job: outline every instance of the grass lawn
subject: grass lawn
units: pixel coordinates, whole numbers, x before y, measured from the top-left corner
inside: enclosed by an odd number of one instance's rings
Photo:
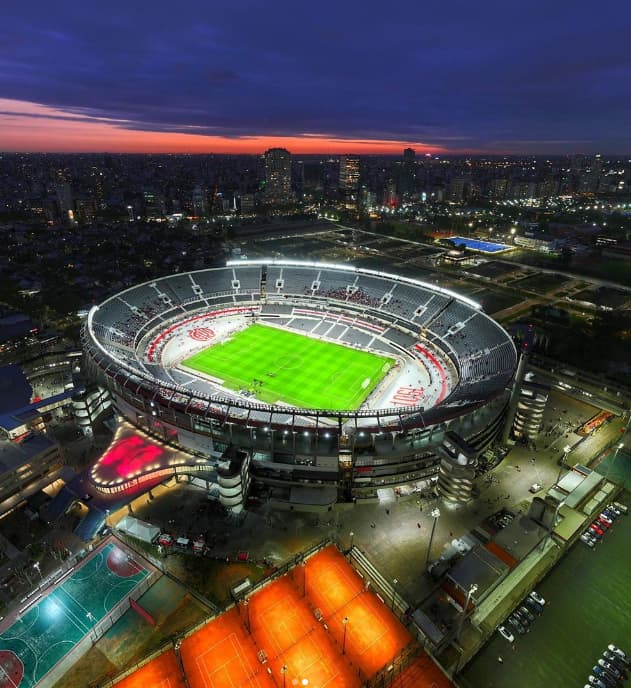
[[[226,387],[237,390],[249,390],[256,398],[268,403],[280,402],[307,408],[323,408],[337,410],[356,410],[391,367],[394,359],[259,324],[253,324],[223,343],[212,346],[183,361],[183,366],[221,380]]]

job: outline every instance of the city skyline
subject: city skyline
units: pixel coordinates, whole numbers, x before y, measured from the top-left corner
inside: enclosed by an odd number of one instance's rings
[[[172,6],[161,1],[152,5],[151,12],[132,6],[85,7],[75,0],[63,0],[52,14],[38,1],[7,8],[0,38],[0,150],[34,152],[258,153],[281,146],[295,154],[396,153],[409,146],[418,153],[543,154],[585,153],[624,154],[631,151],[631,98],[620,87],[628,78],[631,66],[625,47],[631,12],[618,1],[596,13],[574,3],[571,11],[536,0],[526,13],[517,8],[455,3],[426,12],[415,3],[405,3],[385,17],[382,7],[368,3],[361,12],[331,4],[297,8],[284,3],[262,6],[243,1],[210,9],[196,0],[185,2],[174,21]]]

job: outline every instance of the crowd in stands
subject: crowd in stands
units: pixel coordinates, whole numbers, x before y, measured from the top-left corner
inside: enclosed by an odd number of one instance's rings
[[[354,290],[349,290],[345,285],[340,287],[329,289],[323,292],[317,292],[317,295],[327,298],[353,303],[370,307],[378,307],[381,303],[380,298],[371,297],[362,287],[358,287]],[[303,295],[312,295],[313,293],[310,287],[304,286]]]

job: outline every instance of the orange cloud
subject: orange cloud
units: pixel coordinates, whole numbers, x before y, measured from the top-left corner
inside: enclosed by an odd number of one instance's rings
[[[178,153],[257,154],[271,147],[282,146],[296,154],[325,153],[401,154],[403,148],[412,146],[419,154],[446,152],[445,148],[416,141],[358,139],[309,134],[298,136],[276,136],[258,135],[234,137],[127,129],[126,125],[137,124],[120,120],[81,115],[30,102],[0,99],[0,150],[8,152],[92,152],[131,153]]]

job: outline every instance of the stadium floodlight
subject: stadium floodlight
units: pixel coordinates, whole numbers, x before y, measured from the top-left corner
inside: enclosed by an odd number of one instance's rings
[[[342,621],[343,625],[343,635],[342,652],[343,656],[345,653],[345,649],[347,633],[347,627],[349,620],[348,616],[345,616]]]

